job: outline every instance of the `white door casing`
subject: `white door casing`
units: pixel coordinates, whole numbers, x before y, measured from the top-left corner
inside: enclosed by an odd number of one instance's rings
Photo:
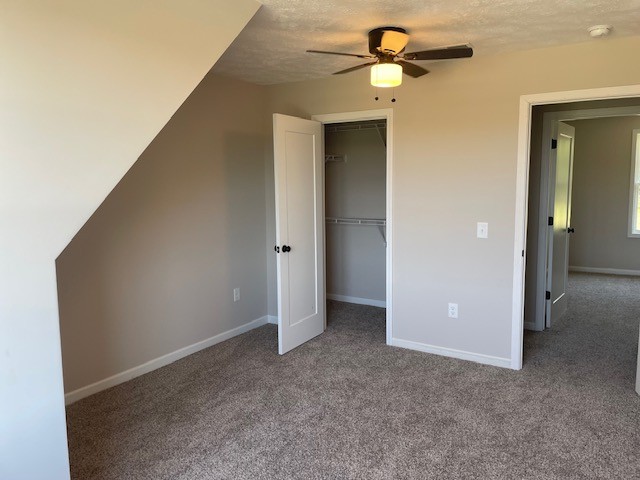
[[[556,134],[557,146],[551,156],[549,191],[549,217],[553,217],[553,226],[550,225],[547,266],[547,291],[551,292],[546,309],[546,328],[548,328],[567,311],[567,297],[570,227],[573,160],[575,137],[575,128],[562,122],[556,122],[557,130]]]
[[[577,90],[521,95],[519,104],[518,137],[516,180],[516,198],[513,267],[512,323],[511,336],[511,369],[518,370],[522,368],[523,362],[524,315],[525,283],[525,267],[527,263],[526,244],[528,205],[528,181],[530,164],[531,144],[532,110],[534,106],[606,99],[640,97],[640,84],[632,85]],[[568,115],[567,119],[583,118]],[[640,394],[640,380],[636,387]]]
[[[277,282],[278,302],[278,335],[279,353],[284,354],[323,332],[326,324],[324,261],[324,220],[323,143],[322,126],[320,122],[302,119],[274,113],[273,119],[274,131],[274,160],[276,215]]]
[[[386,119],[386,164],[386,230],[385,228],[387,246],[386,252],[386,345],[393,345],[393,246],[393,182],[393,170],[394,132],[393,109],[378,109],[371,110],[323,114],[315,114],[311,118],[325,124],[331,124]]]

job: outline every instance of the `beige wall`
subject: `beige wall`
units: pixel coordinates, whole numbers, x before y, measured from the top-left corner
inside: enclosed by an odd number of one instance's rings
[[[572,204],[572,225],[576,232],[571,236],[570,253],[570,266],[581,267],[634,270],[640,270],[640,238],[628,238],[629,191],[631,168],[632,142],[632,129],[640,129],[640,116],[606,118],[568,122],[576,128]]]
[[[395,137],[392,195],[394,224],[393,239],[393,337],[420,343],[496,357],[507,361],[511,355],[511,338],[516,162],[519,101],[520,95],[548,92],[640,83],[640,64],[628,63],[640,47],[640,37],[587,42],[583,44],[484,57],[480,54],[472,59],[434,64],[429,75],[418,80],[408,79],[396,92],[397,103],[391,104],[385,95],[378,103],[373,100],[375,92],[368,84],[367,71],[315,81],[269,87],[271,111],[307,117],[316,114],[394,107]],[[480,240],[475,237],[477,221],[489,222],[489,240]],[[447,318],[447,302],[459,302],[460,318],[456,321]],[[273,246],[274,230],[269,225],[268,241]],[[270,280],[275,282],[275,271],[271,269]],[[269,304],[274,309],[274,301],[271,297]]]
[[[56,289],[55,258],[215,62],[260,6],[253,0],[194,2],[158,2],[154,0],[93,2],[81,0],[26,0],[2,2],[0,21],[0,57],[3,63],[0,78],[0,297],[0,412],[0,477],[14,480],[42,478],[61,480],[69,477]]]
[[[266,314],[266,262],[264,251],[265,214],[264,147],[266,142],[264,88],[214,76],[209,74],[187,100],[71,242],[57,260],[59,302],[65,391],[72,391],[257,319]],[[232,292],[236,286],[242,291],[240,301],[234,304]]]
[[[325,164],[325,215],[331,217],[386,218],[386,147],[377,129],[367,129],[330,131],[325,133],[325,153],[330,154],[346,154],[347,162],[330,162]],[[327,293],[337,295],[384,302],[386,295],[386,260],[384,240],[377,226],[336,225],[326,224],[326,247]]]

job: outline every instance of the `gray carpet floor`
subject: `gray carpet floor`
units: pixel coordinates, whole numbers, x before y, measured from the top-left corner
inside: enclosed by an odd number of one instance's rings
[[[640,305],[640,279],[582,274],[570,276],[570,311],[549,332],[525,334],[525,367],[519,372],[385,346],[384,310],[330,301],[328,329],[324,334],[282,357],[277,354],[276,326],[267,325],[193,355],[168,366],[73,404],[67,408],[72,478],[77,479],[519,479],[640,478],[640,398],[634,391]]]

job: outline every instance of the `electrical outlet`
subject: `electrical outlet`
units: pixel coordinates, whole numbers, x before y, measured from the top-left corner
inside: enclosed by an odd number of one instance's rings
[[[240,289],[238,288],[234,288],[233,292],[233,296],[234,302],[235,302],[239,301],[240,297]]]
[[[450,318],[454,318],[454,319],[458,318],[458,304],[456,303],[449,303],[448,306],[448,317]]]

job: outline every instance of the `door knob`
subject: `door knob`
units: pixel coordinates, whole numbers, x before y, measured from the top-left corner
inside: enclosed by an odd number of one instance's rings
[[[567,229],[567,232],[570,233],[574,233],[575,231],[575,229],[570,227],[570,228]]]
[[[289,252],[291,251],[291,247],[286,245],[283,245],[282,248],[282,252],[284,253]]]

